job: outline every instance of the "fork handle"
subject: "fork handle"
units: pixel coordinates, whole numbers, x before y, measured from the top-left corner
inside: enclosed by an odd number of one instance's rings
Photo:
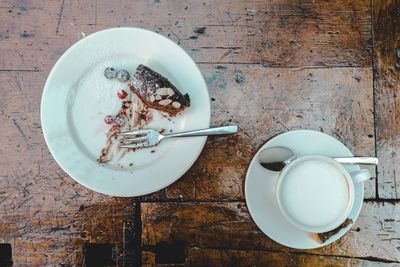
[[[236,126],[223,126],[225,127],[220,127],[203,129],[191,131],[189,131],[177,133],[168,134],[164,135],[165,138],[178,137],[186,137],[203,136],[218,135],[233,134],[238,132],[238,127]]]

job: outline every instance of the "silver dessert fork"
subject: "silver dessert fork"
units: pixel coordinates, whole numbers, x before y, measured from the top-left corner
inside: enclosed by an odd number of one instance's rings
[[[137,130],[133,131],[123,132],[117,135],[124,137],[120,140],[124,143],[119,146],[122,148],[140,148],[151,147],[156,145],[161,142],[161,140],[169,138],[182,137],[206,136],[213,135],[224,135],[237,133],[238,129],[238,126],[226,126],[222,127],[211,128],[191,131],[167,134],[162,134],[155,130],[151,129],[145,129]]]

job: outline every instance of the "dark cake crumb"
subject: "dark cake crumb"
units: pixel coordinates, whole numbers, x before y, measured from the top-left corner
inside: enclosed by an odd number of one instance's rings
[[[354,220],[347,218],[340,226],[330,231],[323,233],[318,233],[317,235],[320,241],[320,243],[324,243],[330,238],[336,234],[341,230],[345,228],[354,222],[352,221]]]

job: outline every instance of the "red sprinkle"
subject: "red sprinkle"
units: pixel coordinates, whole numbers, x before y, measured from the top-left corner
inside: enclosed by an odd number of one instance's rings
[[[110,115],[109,115],[105,117],[104,120],[106,124],[112,124],[114,121],[114,117]]]
[[[118,97],[122,100],[126,98],[128,94],[125,90],[120,90],[118,93]]]

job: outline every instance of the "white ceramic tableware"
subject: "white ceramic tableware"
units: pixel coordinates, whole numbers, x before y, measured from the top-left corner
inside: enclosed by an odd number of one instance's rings
[[[114,28],[94,33],[77,42],[62,55],[51,71],[46,82],[41,102],[41,119],[44,135],[50,152],[58,163],[70,176],[83,185],[95,191],[114,196],[138,196],[154,192],[168,186],[182,176],[192,165],[199,155],[206,141],[206,137],[196,137],[184,139],[167,140],[155,148],[142,149],[125,155],[119,163],[100,165],[96,160],[107,141],[106,135],[108,127],[104,122],[104,116],[117,113],[121,106],[121,102],[116,96],[118,91],[126,85],[116,80],[109,80],[102,76],[105,68],[125,69],[132,74],[140,63],[153,69],[169,79],[183,94],[188,93],[191,100],[191,106],[180,115],[170,119],[154,115],[154,121],[146,127],[157,129],[167,129],[172,132],[185,131],[210,127],[210,100],[206,84],[197,66],[185,51],[169,39],[151,31],[135,28]]]
[[[282,213],[287,220],[296,227],[307,232],[316,233],[322,233],[330,231],[340,226],[347,218],[354,204],[354,183],[364,181],[372,178],[368,170],[362,170],[349,173],[343,166],[333,159],[325,156],[317,155],[311,155],[298,158],[286,166],[280,173],[276,185],[275,191],[278,205]]]
[[[328,245],[343,236],[350,228],[352,224],[342,229],[323,243],[319,242],[315,239],[315,234],[297,228],[286,219],[279,208],[275,192],[276,184],[279,176],[279,172],[268,171],[259,164],[258,156],[261,151],[270,147],[281,146],[287,147],[300,157],[308,155],[324,155],[328,157],[351,157],[353,155],[347,147],[334,138],[326,134],[319,132],[307,130],[288,131],[271,139],[259,149],[250,164],[247,173],[245,183],[245,194],[247,206],[252,217],[259,228],[270,238],[279,243],[288,247],[303,249],[312,249]],[[362,206],[364,193],[363,183],[354,183],[354,203],[348,216],[353,222],[356,221]],[[359,166],[347,164],[343,166],[349,173],[360,170]],[[283,158],[278,155],[277,159]]]

